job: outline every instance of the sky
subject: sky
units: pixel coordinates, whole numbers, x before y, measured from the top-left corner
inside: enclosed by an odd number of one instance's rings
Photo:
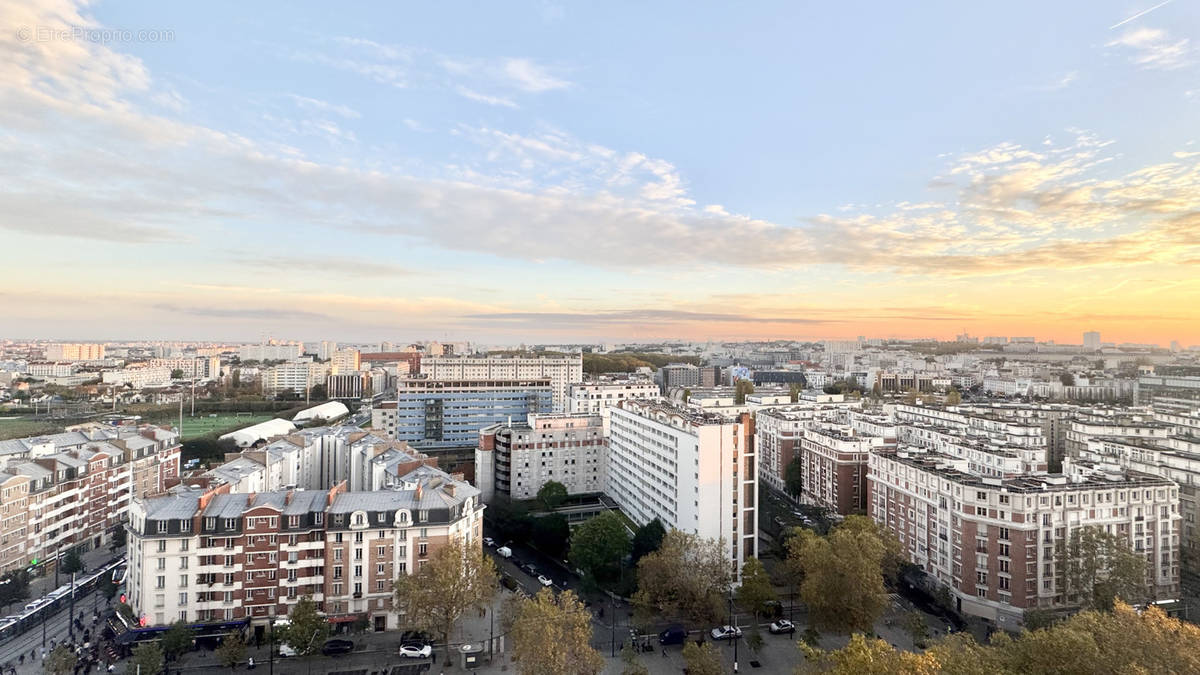
[[[579,2],[444,3],[98,2],[0,0],[0,336],[69,339],[300,340],[472,340],[492,343],[731,339],[1025,335],[1079,344],[1083,330],[1100,330],[1105,341],[1200,344],[1200,2],[815,3]]]

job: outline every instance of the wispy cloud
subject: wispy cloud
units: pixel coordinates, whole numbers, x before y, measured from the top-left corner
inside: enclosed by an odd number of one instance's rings
[[[490,95],[479,92],[464,86],[460,85],[454,88],[458,94],[470,100],[483,103],[490,105],[511,108],[515,108],[520,107],[513,101],[503,97]]]
[[[1119,47],[1130,51],[1132,63],[1147,69],[1169,70],[1178,68],[1191,63],[1192,53],[1188,38],[1172,39],[1165,30],[1145,27],[1129,30],[1116,39],[1107,43],[1106,47]]]
[[[361,113],[346,105],[331,103],[326,101],[294,94],[288,94],[288,97],[299,107],[306,110],[330,113],[333,113],[347,119],[357,119],[361,117]]]
[[[1162,2],[1146,9],[1138,12],[1110,26],[1109,29],[1112,30],[1148,14],[1172,2],[1174,0],[1166,0]]]
[[[528,59],[520,58],[515,58],[504,61],[503,72],[513,84],[523,91],[536,93],[569,87],[569,82],[554,76],[544,67]]]

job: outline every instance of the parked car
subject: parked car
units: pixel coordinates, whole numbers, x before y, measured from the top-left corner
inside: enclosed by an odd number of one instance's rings
[[[504,558],[510,558],[512,555],[512,550],[506,546],[502,546],[497,549],[497,554]]]
[[[543,575],[538,575],[537,579],[540,584],[545,587],[549,587],[553,585],[552,580]]]
[[[429,658],[432,654],[432,646],[428,644],[414,643],[402,644],[399,648],[399,656],[409,658]]]
[[[524,571],[532,576],[538,576],[537,568],[532,564],[525,564],[522,568]]]
[[[687,638],[688,632],[681,626],[676,625],[668,628],[659,634],[659,641],[661,645],[666,645],[683,644]]]
[[[322,653],[327,656],[336,655],[347,654],[353,651],[354,645],[353,641],[342,639],[332,639],[325,642],[322,648]]]
[[[493,538],[489,537],[484,537],[483,542],[487,547],[491,548],[495,546],[495,542]]]
[[[795,631],[795,627],[793,623],[786,619],[780,619],[771,623],[769,627],[769,632],[772,634],[793,634]]]
[[[710,632],[711,638],[714,640],[722,640],[735,639],[741,637],[742,632],[739,628],[732,626],[726,625],[721,627],[713,628]]]
[[[502,574],[500,580],[500,584],[505,588],[511,591],[514,591],[518,589],[519,585],[516,580],[506,574]]]

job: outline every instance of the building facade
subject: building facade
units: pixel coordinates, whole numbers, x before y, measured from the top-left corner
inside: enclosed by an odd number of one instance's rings
[[[530,357],[514,356],[426,356],[420,360],[420,371],[422,375],[434,380],[471,380],[478,381],[548,379],[551,387],[553,412],[567,412],[570,386],[583,381],[582,355]]]
[[[490,425],[525,419],[529,414],[550,412],[553,408],[553,384],[549,378],[506,380],[440,380],[429,378],[407,378],[398,380],[396,400],[372,408],[372,427],[390,439],[405,441],[422,448],[477,447],[479,430]]]
[[[604,492],[606,485],[608,456],[603,420],[600,415],[545,415],[533,414],[521,423],[491,425],[480,430],[478,447],[475,456],[476,485],[481,489],[483,501],[488,502],[496,495],[516,500],[534,499],[542,486],[551,480],[563,484],[569,494],[588,494]]]

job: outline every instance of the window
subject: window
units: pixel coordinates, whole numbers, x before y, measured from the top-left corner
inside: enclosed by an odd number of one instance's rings
[[[166,566],[166,558],[158,558],[156,561],[158,570],[165,570]]]
[[[188,551],[190,548],[190,540],[184,539],[180,541],[180,551]]]
[[[354,565],[354,575],[357,579],[363,576],[363,571],[362,573],[363,567],[360,565]]]
[[[236,529],[237,525],[237,518],[226,518],[225,521],[225,529]]]
[[[156,582],[155,589],[165,589],[165,576],[156,576]]]
[[[180,559],[180,569],[183,570],[189,569],[188,568],[189,559],[186,556]]]
[[[187,601],[188,595],[185,591],[179,594],[179,605],[183,606],[187,606]]]
[[[422,557],[427,556],[427,543],[422,542],[418,544],[418,555]]]
[[[157,544],[156,548],[157,552],[161,553],[166,551],[166,540],[160,540],[156,542]]]
[[[188,575],[184,574],[180,575],[179,588],[188,588]]]
[[[167,533],[168,529],[168,525],[167,521],[157,521],[157,532],[161,534]]]
[[[180,521],[180,532],[190,532],[192,524],[190,520],[185,519]]]

